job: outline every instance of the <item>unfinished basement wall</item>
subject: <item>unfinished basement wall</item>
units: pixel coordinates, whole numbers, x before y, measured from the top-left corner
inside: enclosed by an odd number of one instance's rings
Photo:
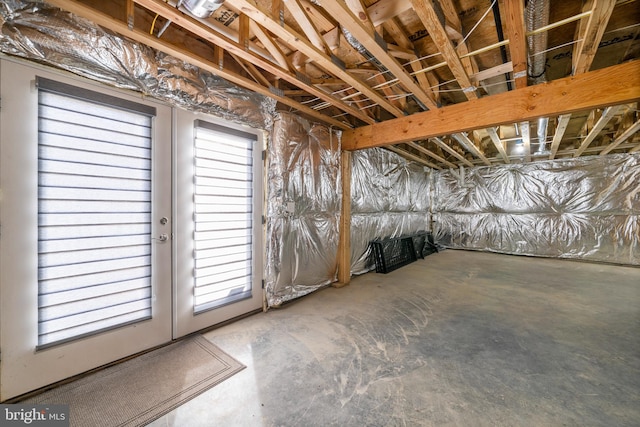
[[[436,241],[445,247],[534,256],[564,258],[632,265],[640,265],[640,155],[615,155],[476,168],[456,171],[439,171],[435,173],[433,214]]]
[[[392,237],[430,229],[430,172],[421,165],[406,160],[393,152],[380,148],[374,148],[352,152],[351,203],[351,270],[352,274],[361,274],[371,270],[375,267],[370,255],[369,242],[377,238]]]
[[[341,198],[340,147],[340,133],[324,125],[309,122],[293,114],[282,112],[275,117],[268,153],[267,192],[267,261],[265,286],[268,305],[273,307],[312,292],[337,280],[337,255]]]

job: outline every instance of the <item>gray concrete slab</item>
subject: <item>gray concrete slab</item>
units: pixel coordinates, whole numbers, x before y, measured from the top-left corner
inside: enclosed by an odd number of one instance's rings
[[[462,251],[443,251],[386,275],[371,273],[353,279],[351,285],[340,289],[327,288],[277,310],[253,316],[205,334],[207,338],[247,365],[247,369],[151,424],[155,426],[558,426],[640,426],[640,269],[636,268]]]

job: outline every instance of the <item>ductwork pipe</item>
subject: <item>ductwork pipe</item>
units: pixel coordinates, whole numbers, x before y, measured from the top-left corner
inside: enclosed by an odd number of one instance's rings
[[[546,82],[546,56],[540,53],[547,49],[547,31],[541,33],[532,35],[527,38],[529,55],[528,68],[528,74],[531,84],[536,84]],[[525,17],[528,33],[549,24],[549,20],[550,0],[529,0],[528,4],[525,9]]]

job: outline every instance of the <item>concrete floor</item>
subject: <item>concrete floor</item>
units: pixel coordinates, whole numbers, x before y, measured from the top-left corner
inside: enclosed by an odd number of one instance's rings
[[[207,338],[248,366],[245,370],[154,422],[152,426],[572,426],[640,426],[640,268],[635,268],[459,251],[443,251],[386,275],[371,273],[353,279],[351,285],[341,289],[327,288],[282,308],[251,317],[205,334]]]

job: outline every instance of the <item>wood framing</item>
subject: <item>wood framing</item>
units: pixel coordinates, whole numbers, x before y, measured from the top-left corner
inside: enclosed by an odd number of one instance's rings
[[[626,63],[590,72],[483,98],[449,106],[347,131],[343,133],[343,149],[351,150],[396,144],[412,140],[418,140],[460,132],[546,117],[620,104],[640,101],[640,60]]]
[[[441,170],[442,168],[426,160],[421,157],[402,149],[394,146],[387,146],[384,147],[392,151],[409,160],[412,160],[422,164],[431,168]]]
[[[631,126],[603,150],[598,154],[605,155],[623,143],[632,136],[638,131],[640,130],[640,118]],[[636,147],[629,151],[634,152],[640,148]]]
[[[276,95],[260,84],[225,69],[220,69],[217,64],[199,57],[189,52],[171,45],[161,39],[139,30],[130,30],[126,24],[115,20],[109,16],[95,11],[95,10],[76,1],[62,0],[50,0],[49,3],[92,21],[103,27],[126,36],[132,39],[208,71],[242,87],[246,88],[266,96],[271,97],[301,112],[324,122],[345,130],[351,127],[340,121],[331,118],[293,100],[285,97]]]
[[[526,30],[524,20],[524,0],[506,0],[501,3],[507,30],[507,36],[509,40],[509,46],[513,68],[516,90],[527,86],[527,57]]]
[[[552,142],[550,151],[549,160],[553,160],[557,152],[561,141],[563,137],[568,125],[571,118],[571,114],[563,114],[558,117],[558,121]]]
[[[586,4],[586,10],[591,3],[591,14],[580,22],[578,33],[578,41],[572,57],[573,65],[573,74],[575,75],[587,72],[589,71],[599,45],[615,6],[615,2],[611,0],[592,0]]]
[[[617,105],[615,106],[607,107],[604,111],[601,117],[600,117],[574,154],[574,158],[580,156],[584,151],[599,134],[609,122],[618,112],[622,107],[622,105]]]
[[[351,273],[351,252],[350,235],[351,231],[350,227],[351,223],[351,153],[348,151],[341,151],[342,198],[341,213],[339,225],[338,267],[338,282],[333,286],[338,287],[346,286],[350,281]]]

